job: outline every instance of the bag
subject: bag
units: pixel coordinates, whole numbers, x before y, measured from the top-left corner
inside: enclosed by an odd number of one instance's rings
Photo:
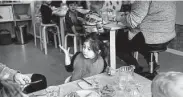
[[[8,45],[12,43],[11,35],[10,31],[6,29],[2,29],[1,31],[0,29],[0,45]]]
[[[33,74],[31,78],[31,82],[33,82],[41,80],[41,81],[37,83],[31,84],[24,88],[23,92],[26,94],[27,94],[38,91],[44,89],[48,88],[47,87],[47,81],[45,76],[41,74]]]

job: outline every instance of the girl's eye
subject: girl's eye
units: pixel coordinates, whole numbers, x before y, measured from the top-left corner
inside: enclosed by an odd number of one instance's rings
[[[89,52],[91,49],[92,48],[88,48]]]

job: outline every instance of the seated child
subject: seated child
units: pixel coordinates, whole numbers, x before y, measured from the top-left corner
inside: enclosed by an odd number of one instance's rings
[[[53,12],[52,8],[50,4],[51,4],[51,1],[47,0],[48,1],[42,1],[42,4],[40,8],[41,16],[43,25],[44,24],[57,24],[58,26],[58,23],[54,21],[53,20],[53,16],[52,12]],[[49,27],[45,30],[48,32],[48,37],[51,43],[52,42],[54,41],[53,36],[53,34],[51,34],[56,32],[56,28],[54,27]]]
[[[92,76],[100,73],[104,71],[107,66],[107,65],[104,60],[103,57],[105,57],[104,51],[106,51],[107,47],[106,49],[102,42],[102,41],[99,40],[97,34],[93,33],[87,35],[85,40],[83,44],[83,48],[81,53],[76,53],[70,61],[69,50],[67,50],[62,47],[60,48],[64,51],[65,55],[65,67],[68,72],[72,72],[71,80],[69,81],[74,81],[82,78]]]
[[[154,78],[152,82],[151,88],[152,94],[153,96],[151,97],[183,97],[183,73],[181,72],[167,72],[165,73],[161,73]]]
[[[69,33],[73,33],[77,35],[85,33],[82,31],[84,31],[83,28],[83,24],[82,23],[84,15],[79,12],[76,10],[77,6],[77,1],[67,1],[66,3],[69,9],[68,10],[65,17],[65,21],[67,30]]]

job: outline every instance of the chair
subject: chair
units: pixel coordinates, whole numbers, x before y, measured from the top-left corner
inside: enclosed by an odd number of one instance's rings
[[[69,83],[71,78],[71,76],[70,76],[65,79],[64,84]]]

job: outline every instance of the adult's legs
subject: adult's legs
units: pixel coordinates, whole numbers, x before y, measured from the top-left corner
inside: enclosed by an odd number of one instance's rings
[[[128,40],[128,32],[124,32],[124,30],[119,30],[117,35],[116,38],[117,39],[116,44],[116,52],[118,53],[116,53],[119,58],[123,60],[123,61],[127,63],[127,65],[134,65],[136,67],[135,71],[137,72],[141,72],[142,70],[142,66],[141,68],[137,61],[132,54],[132,52],[137,48],[133,48],[136,46],[133,46],[133,42],[136,41],[140,41],[137,39],[141,37],[137,36],[138,37],[134,36],[137,38],[133,38],[136,40]]]

